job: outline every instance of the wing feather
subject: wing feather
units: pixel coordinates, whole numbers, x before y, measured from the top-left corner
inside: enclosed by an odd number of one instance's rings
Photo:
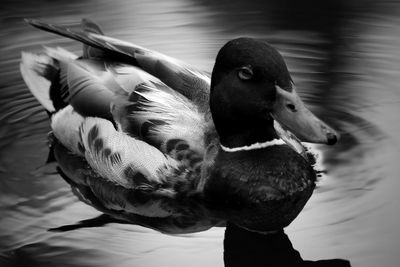
[[[128,42],[123,41],[100,34],[92,33],[88,31],[77,31],[61,26],[43,22],[38,20],[25,20],[30,24],[40,29],[61,35],[66,37],[71,38],[98,49],[105,51],[104,57],[107,58],[111,57],[121,62],[135,65],[154,76],[198,105],[204,111],[208,110],[208,103],[210,82],[209,75],[199,70],[180,61],[162,54]]]
[[[154,147],[142,141],[131,137],[122,132],[116,131],[112,123],[105,119],[89,117],[85,119],[80,128],[80,135],[85,151],[85,157],[92,167],[99,175],[108,179],[127,188],[136,188],[149,189],[163,182],[163,177],[159,175],[159,171],[164,168],[173,167],[177,164],[172,159],[165,157],[163,153]]]
[[[115,81],[125,92],[129,94],[133,92],[139,85],[144,84],[152,85],[162,83],[159,79],[146,72],[138,67],[126,64],[118,63],[114,63],[116,62],[111,63],[107,62],[106,67],[107,71],[113,75]]]
[[[103,43],[107,49],[113,48],[117,52],[121,53],[132,60],[141,68],[147,72],[161,80],[162,82],[188,98],[199,106],[204,111],[208,109],[209,96],[210,80],[209,75],[201,71],[178,60],[155,51],[144,48],[138,45],[123,41],[107,36],[89,33],[90,40],[95,40],[95,44]]]
[[[193,150],[202,155],[206,147],[205,140],[206,142],[205,134],[208,129],[208,124],[212,123],[208,117],[203,113],[199,111],[199,108],[185,97],[170,89],[165,84],[156,84],[150,85],[142,84],[132,93],[128,100],[124,99],[114,100],[112,111],[115,119],[121,123],[122,129],[134,136],[143,140],[156,147],[167,154],[172,150],[168,148],[171,140],[182,140]]]
[[[94,116],[112,119],[110,111],[110,106],[114,93],[107,88],[97,77],[84,68],[85,67],[77,61],[65,62],[66,66],[61,66],[68,70],[67,78],[69,90],[69,101],[75,110],[85,116]]]

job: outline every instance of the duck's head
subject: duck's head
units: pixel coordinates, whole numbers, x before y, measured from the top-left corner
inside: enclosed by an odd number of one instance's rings
[[[211,83],[210,106],[215,126],[220,137],[221,144],[227,147],[239,147],[272,140],[278,137],[273,125],[275,120],[292,133],[301,141],[314,143],[335,144],[338,139],[337,133],[314,115],[311,111],[307,109],[297,93],[293,82],[283,58],[276,49],[264,42],[250,38],[240,38],[230,41],[222,47],[217,56],[212,75]]]

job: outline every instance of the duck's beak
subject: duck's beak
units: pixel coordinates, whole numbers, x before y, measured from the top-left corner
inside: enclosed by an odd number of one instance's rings
[[[301,142],[320,143],[331,145],[335,144],[339,138],[338,134],[334,130],[319,119],[308,109],[305,106],[303,102],[297,94],[294,85],[291,92],[284,90],[278,86],[276,86],[276,101],[274,105],[273,110],[271,113],[274,119],[281,124],[284,129],[289,131],[295,135]],[[284,131],[277,131],[278,135],[284,133]]]

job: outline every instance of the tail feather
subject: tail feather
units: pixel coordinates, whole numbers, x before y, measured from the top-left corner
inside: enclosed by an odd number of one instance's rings
[[[23,78],[29,89],[34,96],[45,109],[49,112],[54,112],[55,110],[54,106],[50,98],[50,94],[49,93],[51,84],[50,79],[51,81],[52,76],[56,70],[53,60],[47,55],[37,55],[23,52],[21,57],[20,70]]]
[[[21,56],[20,70],[23,78],[29,89],[33,95],[46,110],[51,113],[66,106],[65,97],[63,97],[63,92],[68,92],[68,87],[67,82],[60,71],[60,62],[76,59],[78,57],[70,52],[59,47],[55,48],[44,47],[44,54],[36,54],[23,52]]]
[[[50,89],[50,98],[53,102],[53,104],[56,110],[59,110],[63,108],[68,105],[69,101],[69,89],[67,75],[68,75],[67,70],[68,70],[67,66],[68,62],[72,61],[78,58],[76,55],[60,47],[53,48],[44,46],[44,51],[48,56],[54,59],[58,66],[58,72],[56,76],[51,80],[52,83]]]

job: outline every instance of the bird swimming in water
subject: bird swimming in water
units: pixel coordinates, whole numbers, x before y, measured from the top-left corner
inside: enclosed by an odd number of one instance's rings
[[[97,24],[84,18],[81,31],[33,20],[27,20],[32,26],[83,42],[83,54],[78,56],[62,48],[45,48],[42,54],[23,52],[20,67],[22,75],[31,92],[51,115],[52,150],[62,176],[68,182],[79,199],[118,221],[138,224],[169,234],[196,232],[223,225],[227,221],[247,231],[265,233],[277,231],[290,224],[304,207],[315,187],[316,174],[300,141],[333,145],[338,141],[338,134],[308,110],[298,95],[284,60],[277,50],[267,43],[253,38],[237,38],[226,43],[219,51],[211,75],[158,52],[106,36]]]

